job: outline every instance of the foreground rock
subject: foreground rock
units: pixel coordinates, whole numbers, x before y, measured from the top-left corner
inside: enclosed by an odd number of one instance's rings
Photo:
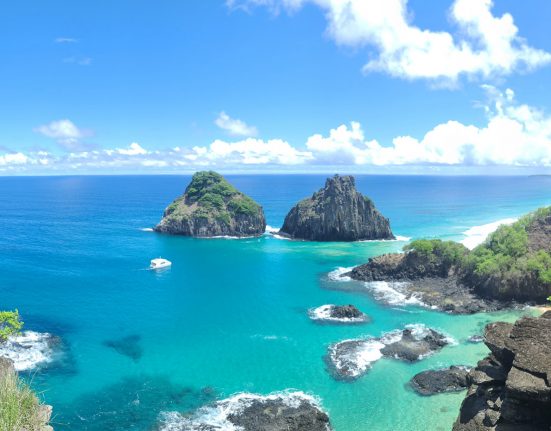
[[[191,416],[186,416],[176,413],[165,414],[160,429],[162,431],[215,431],[229,429],[238,429],[242,431],[332,431],[328,415],[321,408],[315,399],[301,392],[294,392],[262,396],[251,394],[239,394],[200,409]]]
[[[470,368],[463,366],[452,366],[448,368],[437,370],[428,370],[417,374],[411,379],[410,384],[414,391],[425,396],[448,392],[455,392],[463,390],[467,387],[467,375]]]
[[[316,241],[347,241],[395,239],[388,221],[375,207],[374,203],[356,190],[354,177],[336,175],[327,179],[324,188],[313,194],[311,198],[304,199],[291,209],[287,215],[280,233],[296,239]]]
[[[176,199],[165,209],[162,220],[154,229],[158,232],[187,236],[204,237],[227,236],[243,237],[262,235],[267,227],[262,207],[230,184],[218,173],[207,171],[194,174],[190,183],[186,189],[184,195]]]
[[[462,258],[466,257],[468,250],[463,245],[449,241],[444,242],[439,240],[419,240],[405,247],[405,253],[398,253],[388,254],[369,259],[367,263],[354,268],[349,272],[342,275],[360,281],[365,281],[373,291],[378,287],[377,282],[384,282],[390,284],[386,289],[391,289],[397,292],[405,303],[415,303],[439,310],[456,314],[468,314],[485,311],[496,311],[512,304],[480,297],[473,289],[464,283],[460,274]]]
[[[309,310],[309,315],[312,320],[320,322],[350,324],[359,323],[366,323],[370,318],[353,305],[338,305],[328,304]]]
[[[518,320],[514,325],[506,323],[494,323],[487,326],[485,333],[485,342],[491,352],[489,356],[478,363],[477,367],[469,372],[467,379],[469,384],[467,396],[461,406],[459,417],[454,426],[453,431],[488,431],[513,430],[548,431],[551,427],[551,316],[547,315],[539,318],[525,317]]]
[[[345,340],[330,346],[327,358],[330,370],[337,379],[354,380],[362,376],[371,368],[372,364],[384,356],[390,358],[412,362],[420,360],[438,351],[451,342],[449,338],[434,330],[423,325],[407,325],[405,329],[390,332],[379,338]]]

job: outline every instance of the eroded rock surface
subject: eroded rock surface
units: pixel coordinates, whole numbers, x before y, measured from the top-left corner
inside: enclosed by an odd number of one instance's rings
[[[290,210],[279,233],[292,238],[315,241],[346,241],[394,239],[389,222],[375,207],[374,202],[356,190],[354,177],[337,175],[327,179],[324,187],[310,197],[301,201]]]
[[[549,431],[551,427],[551,320],[549,314],[539,318],[527,317],[521,318],[513,325],[501,322],[487,325],[485,333],[485,342],[491,351],[490,355],[478,363],[477,367],[470,372],[467,378],[469,385],[467,396],[462,404],[459,416],[454,426],[453,431],[500,431],[512,430]]]

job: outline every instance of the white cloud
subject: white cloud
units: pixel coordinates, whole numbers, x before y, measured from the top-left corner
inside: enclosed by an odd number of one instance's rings
[[[78,39],[69,37],[59,37],[55,39],[56,44],[57,43],[63,44],[66,43],[77,43],[78,41]]]
[[[247,138],[235,141],[215,140],[209,145],[190,148],[181,146],[163,150],[151,150],[134,141],[127,146],[110,149],[77,150],[58,155],[44,151],[24,153],[5,150],[5,154],[0,154],[0,171],[65,170],[106,170],[116,168],[177,170],[183,168],[192,170],[205,166],[220,169],[254,167],[281,169],[292,167],[308,170],[312,168],[337,165],[364,167],[430,166],[434,168],[455,166],[460,167],[470,166],[481,167],[493,166],[543,168],[551,168],[551,116],[538,109],[516,101],[514,92],[510,89],[500,91],[494,87],[487,85],[483,88],[488,99],[483,106],[486,117],[485,125],[466,124],[453,120],[436,125],[421,137],[398,136],[385,146],[375,139],[368,138],[366,132],[358,122],[340,125],[327,133],[311,135],[302,146],[294,146],[282,139],[268,139]],[[62,120],[37,128],[38,132],[55,139],[80,139],[86,133],[67,120]]]
[[[269,164],[290,165],[302,164],[312,158],[310,152],[300,151],[293,147],[288,142],[278,139],[274,139],[266,141],[252,138],[249,138],[244,140],[230,143],[220,140],[216,140],[207,147],[193,147],[191,154],[186,154],[185,158],[196,163],[207,164],[215,164],[219,163],[228,164],[263,165]]]
[[[454,34],[443,31],[434,31],[413,25],[412,12],[408,9],[407,0],[228,0],[227,5],[231,8],[247,9],[252,6],[265,6],[277,12],[281,8],[295,10],[306,4],[312,3],[323,9],[328,23],[327,33],[337,44],[354,47],[370,47],[378,54],[364,65],[364,72],[381,71],[400,78],[411,79],[422,78],[453,85],[461,76],[490,78],[496,75],[506,75],[519,70],[530,70],[551,62],[551,56],[548,52],[530,47],[518,34],[512,15],[506,13],[499,17],[492,15],[493,0],[454,0],[449,11],[449,18],[453,28],[458,29]]]
[[[82,142],[82,139],[93,135],[93,131],[78,128],[73,122],[67,119],[63,119],[61,120],[53,121],[48,124],[39,126],[34,129],[34,131],[47,137],[55,139],[59,146],[68,151],[76,151],[90,149],[90,145]]]
[[[242,136],[247,137],[256,136],[258,133],[257,129],[253,126],[250,126],[241,120],[232,118],[229,115],[222,111],[215,120],[215,124],[220,128],[225,131],[229,134],[233,136]]]
[[[424,164],[439,165],[485,166],[490,165],[517,166],[551,166],[551,118],[539,110],[527,105],[520,105],[515,102],[513,91],[509,89],[502,93],[492,87],[484,86],[493,102],[485,107],[488,118],[487,124],[483,127],[468,125],[455,121],[449,121],[436,126],[419,139],[409,136],[399,136],[393,139],[391,146],[383,146],[375,140],[367,140],[359,123],[353,122],[349,126],[343,125],[330,131],[329,136],[313,135],[308,140],[305,147],[313,153],[316,163],[328,163],[332,161],[336,164],[365,165],[420,165]]]

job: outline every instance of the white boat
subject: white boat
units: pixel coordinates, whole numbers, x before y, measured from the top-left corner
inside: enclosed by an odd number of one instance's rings
[[[169,267],[173,264],[169,260],[165,259],[159,257],[159,258],[152,259],[150,263],[150,269],[154,270]]]

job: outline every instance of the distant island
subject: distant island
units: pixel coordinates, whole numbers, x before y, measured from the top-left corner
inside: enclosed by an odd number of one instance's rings
[[[389,220],[382,215],[376,208],[373,201],[356,190],[354,176],[342,176],[336,175],[327,179],[324,187],[312,195],[296,204],[289,212],[285,218],[283,225],[279,233],[294,239],[298,239],[314,241],[347,241],[370,240],[386,240],[395,239],[390,227]]]
[[[158,232],[179,235],[199,237],[232,236],[241,237],[258,236],[264,234],[266,227],[265,217],[262,207],[248,196],[238,190],[221,175],[212,171],[202,171],[194,174],[183,195],[174,200],[165,210],[161,222],[153,229]]]

